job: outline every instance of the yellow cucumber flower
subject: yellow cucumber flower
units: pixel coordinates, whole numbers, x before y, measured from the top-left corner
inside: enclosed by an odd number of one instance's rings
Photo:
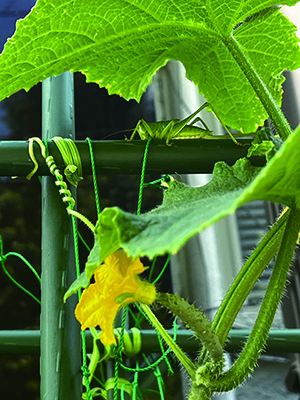
[[[113,324],[117,313],[121,308],[130,303],[135,302],[150,304],[155,300],[156,292],[155,286],[141,279],[136,275],[141,273],[146,269],[139,259],[134,260],[127,255],[124,251],[118,251],[106,258],[104,263],[97,268],[94,274],[95,282],[83,291],[81,298],[75,310],[75,316],[80,323],[82,331],[89,327],[94,327],[99,326],[102,331],[99,338],[104,345],[117,344],[113,332]]]

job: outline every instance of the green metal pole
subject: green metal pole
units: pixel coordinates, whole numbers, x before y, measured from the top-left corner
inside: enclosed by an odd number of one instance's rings
[[[15,354],[38,354],[40,351],[40,331],[33,331],[16,330],[12,331],[0,331],[0,355]],[[266,345],[264,349],[264,353],[300,353],[300,329],[272,329],[269,333]],[[235,329],[230,331],[228,338],[225,345],[225,351],[232,353],[238,353],[242,348],[251,332],[250,330]],[[192,332],[181,328],[177,333],[176,343],[185,351],[190,353],[199,352],[201,345]],[[161,349],[155,330],[141,330],[141,348],[140,352],[148,354],[153,352],[159,353]],[[87,351],[91,354],[93,345],[93,338],[89,330],[86,332],[87,344]],[[168,332],[173,338],[174,330],[168,330]],[[99,341],[100,351],[104,350]],[[133,337],[131,330],[128,331],[132,339]]]
[[[54,177],[43,177],[42,190],[42,248],[41,339],[41,363],[40,367],[41,379],[41,400],[81,400],[81,380],[80,331],[79,326],[74,317],[74,311],[76,300],[75,295],[64,305],[63,296],[66,290],[75,278],[75,265],[72,228],[71,222],[54,181]],[[42,105],[43,139],[49,139],[57,135],[67,138],[75,139],[73,104],[73,76],[69,73],[65,73],[57,77],[51,77],[43,82],[43,92]]]
[[[222,160],[232,166],[238,159],[247,155],[248,146],[238,146],[229,139],[211,140],[203,140],[174,140],[171,147],[166,146],[165,142],[158,140],[152,141],[147,162],[147,173],[178,173],[182,174],[189,173],[211,173],[216,162]],[[140,175],[140,170],[145,148],[145,142],[137,139],[128,144],[125,140],[111,141],[93,141],[93,149],[97,174],[114,175],[121,174]],[[28,141],[0,141],[0,176],[25,176],[33,169],[33,164],[28,154]],[[86,141],[75,141],[81,157],[83,171],[83,175],[91,175],[91,168],[89,148]],[[39,166],[38,175],[51,175],[41,155],[37,143],[35,153]],[[59,168],[64,168],[64,164],[58,149],[53,142],[49,142],[49,152],[54,158]],[[249,159],[254,166],[265,166],[265,157],[254,156]],[[240,139],[245,145],[250,143],[250,139]],[[53,134],[61,135],[59,130]]]

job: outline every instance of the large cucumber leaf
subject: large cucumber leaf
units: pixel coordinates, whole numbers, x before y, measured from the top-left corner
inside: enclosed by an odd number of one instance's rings
[[[281,203],[291,207],[300,207],[300,127],[286,140],[280,149],[264,168],[252,166],[248,159],[239,159],[232,168],[223,162],[216,163],[211,181],[203,187],[189,187],[175,180],[170,183],[169,187],[165,192],[162,205],[155,209],[139,216],[125,212],[117,207],[104,209],[100,215],[95,230],[95,244],[88,258],[85,271],[80,278],[72,285],[67,293],[66,297],[77,291],[79,287],[87,287],[95,269],[103,262],[106,257],[120,248],[124,249],[129,256],[135,257],[146,256],[150,258],[170,252],[175,253],[193,236],[227,215],[233,213],[240,205],[253,200],[268,200]]]
[[[213,106],[216,112],[226,124],[235,129],[247,132],[253,131],[268,117],[255,93],[228,49],[225,39],[232,35],[238,41],[277,102],[281,103],[281,84],[283,80],[281,73],[284,69],[297,69],[300,64],[300,54],[294,25],[275,8],[278,3],[273,0],[175,0],[112,0],[108,1],[90,0],[38,0],[36,5],[25,19],[18,21],[15,35],[7,42],[0,58],[0,100],[23,88],[27,90],[40,81],[51,75],[57,75],[67,70],[84,72],[88,82],[95,82],[108,89],[110,94],[118,94],[127,99],[134,98],[138,100],[151,82],[156,71],[171,59],[180,60],[185,65],[188,77],[198,86],[200,91]],[[280,4],[295,5],[297,0],[285,0]]]

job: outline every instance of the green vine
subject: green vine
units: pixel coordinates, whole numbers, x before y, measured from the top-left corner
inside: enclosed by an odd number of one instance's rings
[[[217,377],[210,374],[206,374],[201,366],[196,373],[196,385],[199,386],[203,385],[217,392],[231,390],[241,384],[253,369],[264,346],[272,323],[284,289],[289,269],[297,242],[300,228],[300,210],[296,209],[290,212],[284,231],[278,254],[271,278],[262,304],[254,326],[242,352],[233,366],[225,373]]]
[[[265,84],[260,77],[250,59],[246,54],[242,47],[238,42],[232,35],[228,37],[224,38],[224,43],[227,47],[237,63],[245,75],[267,112],[267,113],[272,121],[277,132],[283,140],[286,140],[288,136],[292,133],[290,126],[283,113]]]

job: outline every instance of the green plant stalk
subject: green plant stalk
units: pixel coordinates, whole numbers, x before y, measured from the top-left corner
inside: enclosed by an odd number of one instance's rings
[[[85,223],[88,228],[93,232],[95,231],[95,228],[93,224],[83,215],[76,211],[71,208],[68,207],[67,210],[68,214],[72,215],[79,219],[84,223]]]
[[[175,355],[184,367],[192,380],[194,381],[195,377],[195,366],[189,358],[185,355],[181,349],[173,340],[165,330],[151,310],[150,307],[145,304],[140,303],[139,305],[142,310],[146,315],[155,329],[156,329],[166,343],[171,349]]]
[[[211,322],[204,313],[203,313],[192,304],[190,304],[184,299],[175,294],[165,293],[157,293],[156,300],[182,320],[187,327],[195,332],[195,336],[200,340],[208,351],[213,361],[218,362],[223,366],[223,350],[218,337],[212,328]]]
[[[287,211],[273,226],[262,239],[241,269],[228,291],[212,323],[212,327],[216,332],[222,345],[224,344],[231,327],[234,322],[237,315],[253,287],[264,270],[279,250],[280,245],[284,231],[285,225],[289,215],[290,211]]]
[[[284,229],[290,210],[288,210],[272,227],[259,243],[242,268],[231,285],[222,302],[216,314],[212,323],[212,327],[219,338],[222,347],[235,320],[237,315],[254,285],[263,271],[278,251],[281,241]],[[208,350],[204,348],[201,353],[198,360],[198,365],[203,365],[207,359]]]
[[[196,371],[201,373],[196,375],[196,384],[206,386],[216,392],[229,391],[241,384],[253,369],[264,346],[272,323],[283,292],[296,245],[300,228],[300,209],[292,209],[289,214],[272,275],[257,318],[251,333],[239,357],[235,363],[228,371],[216,378],[209,374],[205,374],[202,366]]]
[[[269,116],[277,132],[283,140],[286,140],[288,136],[292,133],[290,126],[280,108],[277,104],[267,87],[260,77],[251,61],[241,46],[233,36],[222,37],[223,42],[243,72],[256,93]]]
[[[210,400],[213,394],[213,392],[210,388],[202,386],[200,387],[193,385],[189,394],[188,400]]]

